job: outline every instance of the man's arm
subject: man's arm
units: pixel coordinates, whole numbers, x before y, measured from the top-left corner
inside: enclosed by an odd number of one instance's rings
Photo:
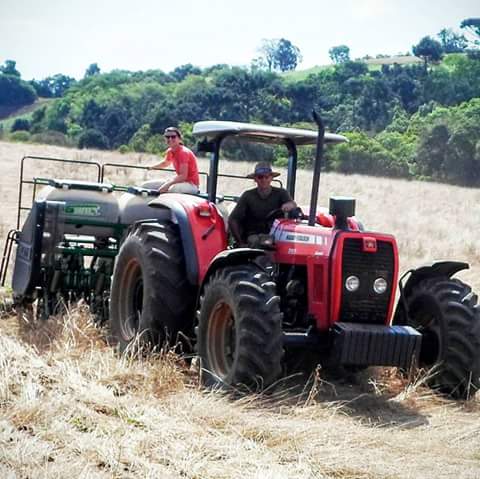
[[[242,238],[242,229],[239,223],[235,218],[229,217],[229,218],[228,222],[230,231],[235,240],[238,244],[239,246],[243,246],[244,242]]]
[[[228,221],[229,225],[229,229],[235,240],[240,246],[245,246],[244,234],[244,230],[242,226],[242,222],[244,221],[247,207],[245,194],[246,193],[242,194],[230,215]]]
[[[171,164],[171,160],[166,157],[162,160],[162,161],[158,163],[148,167],[148,170],[155,170],[164,168],[170,165]]]
[[[293,200],[287,190],[283,189],[282,191],[281,198],[282,203],[281,208],[283,212],[287,213],[292,210],[296,208],[297,206],[296,202]]]

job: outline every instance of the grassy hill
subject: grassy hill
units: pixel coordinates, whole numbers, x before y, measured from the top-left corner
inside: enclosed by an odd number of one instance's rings
[[[370,70],[376,70],[380,69],[382,65],[392,65],[396,63],[402,65],[422,63],[422,60],[414,56],[408,55],[396,56],[377,58],[373,58],[365,60],[361,60],[368,65]],[[283,73],[282,76],[289,81],[299,81],[303,80],[311,74],[315,74],[326,69],[333,68],[333,65],[325,65],[321,66],[316,66],[308,69],[292,71]]]
[[[87,311],[81,307],[58,319],[37,323],[27,316],[0,318],[0,477],[73,477],[110,478],[159,477],[201,479],[238,478],[274,479],[281,478],[382,479],[413,478],[478,478],[480,474],[480,397],[468,403],[448,401],[422,386],[424,375],[417,374],[406,380],[393,369],[373,369],[357,377],[332,378],[320,370],[308,383],[297,378],[279,382],[269,396],[231,397],[219,391],[207,391],[199,385],[199,371],[169,352],[150,358],[119,358],[106,343],[107,331],[93,327]],[[435,257],[468,260],[474,267],[460,276],[480,291],[478,223],[470,208],[480,201],[479,190],[429,183],[333,174],[325,174],[320,185],[320,204],[325,205],[331,195],[350,195],[357,198],[357,214],[369,229],[394,233],[399,243],[402,271]],[[135,164],[152,164],[152,155],[75,150],[43,145],[18,145],[0,142],[0,201],[3,206],[0,229],[1,244],[16,215],[16,183],[20,158],[25,154]],[[297,184],[302,185],[297,198],[300,204],[308,203],[311,172],[300,171]],[[225,172],[243,174],[250,171],[251,163],[222,163]],[[113,172],[115,181],[135,183],[141,179],[130,175],[124,167]],[[220,185],[224,192],[245,188],[249,183],[229,183]],[[56,175],[46,164],[30,173]],[[207,169],[207,161],[200,160],[200,170]],[[86,176],[79,167],[71,173]]]
[[[49,98],[40,98],[30,105],[23,106],[18,108],[14,107],[0,106],[0,124],[5,131],[10,131],[11,127],[17,118],[21,118],[30,119],[32,114],[34,111],[47,105],[55,99]]]

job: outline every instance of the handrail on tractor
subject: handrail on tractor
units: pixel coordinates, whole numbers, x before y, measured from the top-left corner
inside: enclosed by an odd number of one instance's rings
[[[96,181],[100,183],[105,180],[106,173],[106,169],[110,167],[121,168],[140,169],[145,170],[149,168],[141,165],[133,165],[121,163],[111,163],[109,162],[101,164],[95,161],[81,160],[75,160],[51,157],[27,155],[22,158],[20,166],[20,172],[16,229],[20,229],[20,219],[22,211],[29,211],[32,206],[26,206],[22,203],[24,185],[28,184],[33,185],[31,205],[34,201],[37,190],[37,185],[44,185],[48,184],[47,179],[41,178],[25,179],[25,164],[27,160],[38,160],[82,165],[88,167],[94,167],[96,171]],[[245,179],[245,176],[232,174],[218,173],[218,177]],[[205,182],[208,188],[209,182],[209,173],[200,171],[199,175],[205,178]],[[277,179],[272,180],[283,188],[282,182]],[[175,170],[168,168],[158,170],[171,172]]]
[[[105,173],[106,167],[127,168],[135,169],[148,170],[148,166],[138,165],[133,165],[121,163],[112,163],[108,162],[103,164],[102,163],[100,180],[101,182],[105,181]],[[208,173],[200,171],[197,173],[201,176],[205,177],[206,184],[208,185]],[[161,169],[156,169],[156,171],[162,171],[173,172],[176,170],[169,168],[163,168]]]
[[[100,181],[104,183],[106,175],[106,169],[109,167],[126,168],[146,170],[149,168],[147,166],[139,165],[132,165],[121,163],[111,163],[110,162],[102,164],[101,171]],[[223,173],[218,173],[217,177],[233,178],[247,180],[246,176],[242,175],[229,174]],[[209,180],[209,174],[206,172],[199,171],[199,176],[205,177],[205,181],[208,188]],[[282,181],[278,179],[273,179],[273,182],[277,183],[280,187],[284,187]],[[163,168],[156,171],[162,171],[173,172],[176,170],[169,168]]]
[[[91,166],[96,167],[97,173],[97,182],[100,182],[101,174],[101,165],[96,161],[74,160],[50,157],[35,156],[27,155],[22,158],[20,168],[19,191],[18,197],[17,220],[17,231],[20,227],[20,219],[21,211],[32,209],[22,206],[23,188],[23,184],[33,184],[34,186],[32,196],[32,204],[35,197],[36,191],[36,185],[40,183],[35,180],[33,181],[24,179],[24,165],[26,160],[37,160],[57,162],[73,164],[80,164],[89,167]]]
[[[17,239],[18,235],[18,230],[10,230],[7,235],[7,238],[5,243],[4,250],[0,267],[0,286],[4,287],[12,249],[14,243]]]

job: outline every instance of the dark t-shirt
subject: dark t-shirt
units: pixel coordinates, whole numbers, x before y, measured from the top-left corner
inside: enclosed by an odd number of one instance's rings
[[[279,208],[285,203],[292,200],[289,194],[284,188],[272,187],[272,191],[266,198],[262,198],[259,194],[257,188],[245,191],[241,196],[230,216],[238,222],[241,227],[243,239],[245,239],[251,234],[269,234],[274,218],[267,220],[266,216],[274,210]]]

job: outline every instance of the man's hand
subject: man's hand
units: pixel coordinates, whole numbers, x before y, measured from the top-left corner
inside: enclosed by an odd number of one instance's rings
[[[166,183],[160,187],[158,191],[160,192],[158,193],[163,193],[168,192],[170,186],[171,186],[169,182]]]
[[[297,207],[297,205],[295,201],[288,201],[281,206],[281,210],[286,213],[290,212],[292,210]]]
[[[149,166],[147,166],[147,170],[152,171],[150,170],[154,170],[161,169],[167,167],[170,163],[170,161],[166,160],[162,160],[162,161],[156,164]]]

